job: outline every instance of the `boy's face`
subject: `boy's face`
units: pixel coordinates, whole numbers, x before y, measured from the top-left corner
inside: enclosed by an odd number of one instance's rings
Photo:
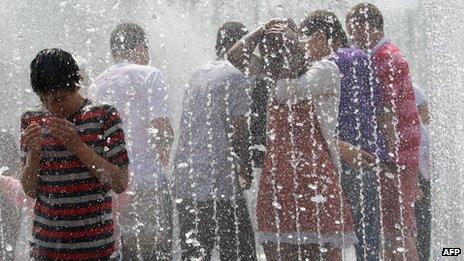
[[[367,49],[369,45],[370,33],[371,30],[366,26],[361,25],[359,22],[354,20],[355,19],[351,19],[347,21],[347,31],[349,35],[350,40],[352,40],[354,44],[360,48],[365,49]]]
[[[65,117],[69,109],[69,105],[73,104],[71,99],[75,99],[75,91],[66,91],[60,90],[62,91],[55,91],[44,93],[39,93],[38,95],[44,107],[57,117]]]
[[[327,43],[327,39],[324,33],[320,32],[315,32],[317,33],[314,33],[310,36],[303,38],[305,40],[304,44],[304,48],[309,57],[310,61],[315,61],[319,60],[330,53],[330,48]]]

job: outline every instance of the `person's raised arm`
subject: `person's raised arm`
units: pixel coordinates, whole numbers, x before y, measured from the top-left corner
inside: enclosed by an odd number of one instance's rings
[[[243,73],[255,77],[262,76],[264,73],[263,66],[263,62],[260,57],[253,54],[254,51],[265,35],[267,29],[277,24],[283,23],[286,21],[279,19],[273,19],[263,25],[259,27],[245,36],[240,40],[233,46],[228,50],[227,57],[228,61],[232,64]]]
[[[227,56],[228,61],[234,65],[238,69],[244,73],[253,75],[252,64],[254,58],[253,53],[257,46],[264,36],[265,32],[264,26],[262,26],[245,36],[229,49]]]
[[[336,64],[330,61],[324,60],[326,61],[319,61],[313,64],[303,76],[298,79],[298,83],[279,88],[276,89],[275,95],[278,100],[285,101],[296,98],[300,100],[305,100],[313,96],[338,96],[340,91],[340,72]]]

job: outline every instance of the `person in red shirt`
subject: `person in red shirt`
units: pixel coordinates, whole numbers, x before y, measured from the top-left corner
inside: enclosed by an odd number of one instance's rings
[[[415,98],[408,63],[397,46],[385,37],[383,26],[383,17],[379,9],[373,5],[363,3],[354,7],[347,16],[347,26],[349,33],[356,45],[370,53],[373,76],[378,80],[381,87],[382,101],[378,112],[378,119],[390,153],[390,160],[393,174],[386,173],[380,177],[381,191],[382,229],[385,239],[385,260],[418,260],[417,250],[415,244],[416,237],[415,233],[416,227],[414,213],[414,202],[420,197],[420,190],[418,186],[419,153],[420,137],[419,115],[415,102]]]

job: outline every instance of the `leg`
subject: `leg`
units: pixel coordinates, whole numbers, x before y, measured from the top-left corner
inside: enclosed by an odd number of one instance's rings
[[[420,186],[423,193],[423,198],[415,204],[415,213],[417,224],[417,239],[418,243],[417,245],[419,256],[421,261],[425,261],[429,260],[430,251],[431,231],[431,213],[430,209],[431,205],[431,196],[430,181],[423,179],[425,178],[420,177]]]
[[[343,174],[341,177],[342,188],[347,198],[353,213],[353,217],[355,222],[355,232],[357,237],[359,241],[356,245],[356,252],[357,260],[364,260],[365,253],[367,252],[365,247],[367,238],[367,232],[364,230],[362,217],[363,213],[362,210],[361,193],[361,179],[359,175],[359,172],[352,169],[345,164],[343,164]],[[366,214],[365,210],[364,214]],[[365,188],[365,186],[362,187]],[[366,202],[366,200],[363,201]]]
[[[141,235],[142,255],[145,260],[171,260],[172,244],[173,217],[172,216],[172,201],[169,192],[166,188],[165,190],[149,192],[143,201],[149,203],[149,205],[145,205],[141,212],[144,217],[143,218],[145,222],[143,229],[141,229]]]
[[[120,227],[122,234],[122,250],[121,248],[122,259],[132,261],[138,260],[141,255],[140,236],[140,222],[136,209],[140,208],[140,201],[136,194],[132,198],[132,204],[127,205],[123,210],[121,216],[120,221],[122,226],[126,227],[127,231],[123,231]]]
[[[255,237],[253,228],[246,202],[245,198],[243,196],[238,198],[237,203],[237,221],[239,228],[239,233],[238,237],[239,243],[239,256],[241,260],[257,260],[256,251]]]
[[[221,260],[256,260],[256,251],[254,234],[245,200],[242,196],[236,196],[236,207],[232,200],[222,201],[218,202],[219,239],[219,244]]]
[[[290,244],[282,243],[280,245],[276,243],[272,242],[267,242],[262,244],[263,246],[267,261],[297,261],[298,259],[298,247],[299,246]],[[318,259],[310,258],[306,260],[316,260]],[[308,253],[308,257],[312,255]],[[305,258],[303,255],[303,260],[305,260]],[[314,255],[311,256],[314,257]],[[303,253],[304,255],[304,250]]]
[[[365,240],[363,240],[364,253],[367,261],[375,261],[379,260],[380,250],[380,204],[378,192],[378,186],[377,176],[375,172],[366,172],[362,179],[363,179],[363,190],[364,200],[363,204],[364,212],[364,224],[359,224],[364,232],[363,233],[365,236]]]
[[[139,260],[138,255],[137,238],[135,234],[133,233],[127,233],[122,236],[122,259],[125,260],[131,261],[135,261]]]
[[[212,218],[212,212],[208,211],[207,204],[205,203],[192,200],[184,200],[182,203],[177,205],[179,213],[179,219],[180,235],[182,254],[182,260],[190,260],[193,258],[201,258],[201,260],[209,260],[214,246],[214,222]]]

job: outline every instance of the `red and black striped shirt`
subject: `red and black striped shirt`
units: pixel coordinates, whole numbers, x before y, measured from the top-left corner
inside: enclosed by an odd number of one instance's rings
[[[37,200],[34,210],[33,227],[32,231],[33,237],[31,257],[38,260],[86,260],[107,259],[112,255],[115,249],[112,210],[112,199],[110,193],[110,188],[96,179],[78,158],[74,155],[57,139],[52,136],[44,126],[41,166],[39,174]],[[66,119],[74,124],[81,139],[98,154],[114,164],[122,168],[126,167],[129,163],[121,120],[117,111],[113,106],[94,104],[87,100],[81,108]],[[45,110],[37,110],[24,113],[21,118],[21,129],[25,130],[29,124],[35,122],[39,123],[50,114]],[[27,149],[22,146],[21,150],[24,164],[27,156]]]

